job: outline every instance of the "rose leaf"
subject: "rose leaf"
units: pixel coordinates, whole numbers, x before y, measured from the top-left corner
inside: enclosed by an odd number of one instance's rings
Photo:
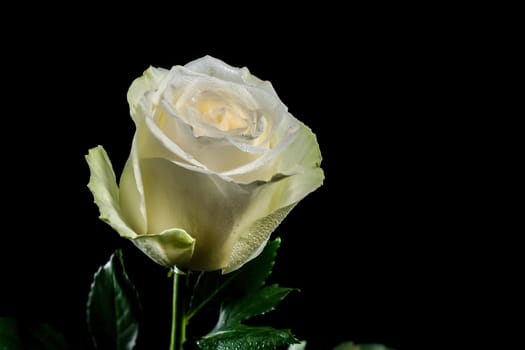
[[[94,278],[88,298],[87,307],[87,323],[96,348],[105,349],[126,350],[133,349],[138,333],[138,317],[140,310],[140,304],[137,292],[126,274],[121,250],[117,250],[112,255],[109,261],[95,273]]]

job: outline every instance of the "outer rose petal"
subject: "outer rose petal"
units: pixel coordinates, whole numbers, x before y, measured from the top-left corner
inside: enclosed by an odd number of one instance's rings
[[[186,266],[192,257],[194,252],[195,244],[195,240],[183,230],[174,228],[161,232],[163,233],[152,235],[142,235],[132,240],[133,243],[155,262],[161,265],[169,267],[176,266]]]
[[[122,217],[119,202],[119,194],[115,176],[110,160],[106,152],[102,146],[98,146],[89,150],[86,159],[89,166],[91,175],[88,187],[94,196],[94,200],[98,207],[100,212],[99,218],[110,225],[114,229],[123,237],[130,239],[136,238],[137,234],[129,227]]]
[[[194,172],[166,159],[156,158],[141,159],[141,167],[148,222],[148,232],[155,233],[174,228],[182,229],[195,239],[195,252],[191,260],[188,264],[180,266],[195,270],[216,270],[225,267],[228,263],[228,258],[237,236],[235,228],[238,224],[239,219],[245,211],[250,199],[251,193],[240,185],[233,182],[228,182],[213,174],[207,173]]]
[[[300,129],[297,136],[284,152],[277,157],[274,166],[274,173],[278,174],[276,179],[260,186],[252,198],[249,209],[244,215],[243,222],[240,226],[242,233],[238,241],[234,244],[228,265],[223,269],[223,273],[227,273],[239,268],[244,264],[258,255],[272,233],[294,206],[308,194],[321,186],[324,179],[324,174],[320,166],[322,159],[316,137],[308,127],[300,122]],[[290,164],[295,164],[291,169]],[[279,174],[284,177],[278,178]]]
[[[276,98],[280,100],[270,81],[262,80],[251,74],[247,67],[240,68],[232,67],[223,61],[207,55],[195,60],[186,64],[184,67],[192,72],[202,74],[209,77],[214,77],[223,80],[238,83],[250,87],[255,87],[265,91]]]
[[[119,200],[119,193],[114,172],[110,161],[105,150],[102,146],[98,146],[90,149],[86,157],[91,173],[90,180],[88,186],[92,192],[96,203],[99,208],[100,214],[100,218],[107,223],[123,237],[129,239],[147,255],[153,260],[158,263],[165,266],[184,265],[192,256],[195,244],[195,240],[183,230],[179,229],[169,229],[154,235],[140,235],[132,230],[122,215]]]
[[[151,90],[155,90],[159,85],[162,80],[168,75],[169,71],[165,69],[161,68],[150,67],[145,70],[142,76],[134,80],[128,90],[127,97],[128,103],[132,112],[132,116],[139,103],[141,98],[145,95],[145,93]]]
[[[121,176],[119,186],[119,200],[122,215],[133,230],[139,235],[147,233],[147,220],[144,197],[144,193],[139,163],[139,158],[137,152],[137,139],[134,137],[132,144],[130,155],[126,163]]]
[[[232,249],[228,264],[227,266],[223,268],[223,273],[227,273],[237,269],[258,255],[268,240],[271,234],[296,204],[308,194],[312,192],[322,184],[324,178],[323,171],[319,168],[315,168],[307,170],[303,173],[285,177],[278,180],[269,182],[256,189],[255,193],[252,198],[247,211],[244,215],[239,227],[240,236],[235,243]]]
[[[301,128],[297,136],[293,141],[280,156],[276,157],[276,161],[274,165],[274,173],[288,175],[301,172],[307,169],[320,168],[320,164],[322,160],[322,156],[319,147],[317,139],[311,129],[299,121]]]

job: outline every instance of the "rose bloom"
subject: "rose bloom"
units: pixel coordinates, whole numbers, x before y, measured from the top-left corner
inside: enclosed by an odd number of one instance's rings
[[[130,112],[136,127],[129,157],[122,172],[119,187],[109,159],[101,145],[91,149],[86,157],[91,171],[89,187],[100,210],[100,218],[112,226],[121,236],[129,239],[155,262],[164,266],[203,271],[222,269],[224,273],[237,269],[260,253],[274,230],[297,203],[323,183],[324,175],[320,167],[321,155],[316,138],[310,129],[290,114],[269,82],[261,80],[250,74],[247,68],[235,68],[209,55],[182,66],[174,66],[170,70],[150,67],[131,84],[128,93]]]

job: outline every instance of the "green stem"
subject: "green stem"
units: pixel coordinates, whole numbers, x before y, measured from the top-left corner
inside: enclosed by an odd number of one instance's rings
[[[181,280],[181,276],[183,272],[174,267],[173,270],[173,286],[172,309],[172,322],[170,344],[170,350],[182,350],[182,347],[186,339],[186,321],[184,317],[184,295],[183,284]]]

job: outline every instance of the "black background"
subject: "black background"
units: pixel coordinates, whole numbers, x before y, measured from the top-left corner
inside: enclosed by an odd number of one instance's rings
[[[0,314],[47,321],[65,334],[74,349],[88,348],[84,308],[93,273],[121,246],[129,260],[129,272],[141,293],[148,321],[143,334],[167,349],[169,331],[170,285],[163,271],[98,219],[98,210],[86,185],[90,175],[84,157],[88,149],[99,144],[106,148],[117,174],[122,170],[134,131],[126,100],[128,85],[150,65],[167,68],[210,54],[236,67],[247,66],[254,75],[271,82],[291,113],[313,129],[319,140],[326,179],[324,185],[297,206],[274,234],[283,238],[272,280],[284,286],[300,288],[265,318],[271,326],[291,328],[298,337],[308,341],[308,350],[328,349],[343,341],[382,343],[398,349],[420,349],[422,343],[435,344],[455,335],[448,322],[440,321],[463,278],[452,264],[462,245],[451,222],[462,213],[460,204],[446,205],[456,165],[440,166],[454,136],[443,132],[443,124],[452,125],[442,117],[447,96],[440,84],[448,73],[450,54],[436,49],[439,39],[424,13],[416,20],[400,8],[334,9],[329,12],[311,8],[309,14],[280,14],[277,8],[266,9],[262,18],[247,15],[216,16],[211,9],[203,19],[194,12],[180,11],[157,26],[141,22],[141,16],[118,13],[77,10],[54,26],[33,26],[27,35],[10,40],[3,67],[5,94],[2,131],[3,185],[4,202],[0,274]],[[112,20],[124,21],[113,30]]]

